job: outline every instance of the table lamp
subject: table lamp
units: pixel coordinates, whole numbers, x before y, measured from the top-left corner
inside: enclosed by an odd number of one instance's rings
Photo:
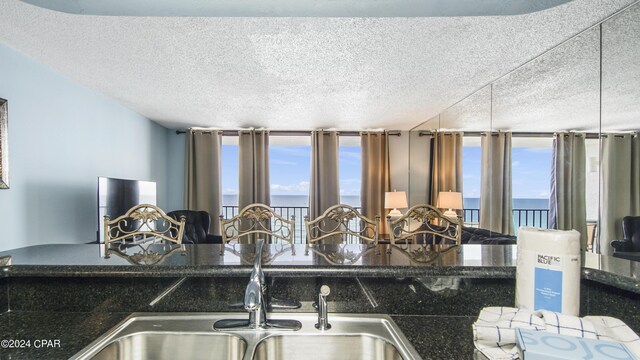
[[[407,208],[408,206],[407,199],[405,191],[395,191],[393,192],[385,192],[385,209],[392,209],[389,214],[390,217],[395,218],[401,217],[402,213],[397,208]]]
[[[458,210],[463,208],[462,192],[455,192],[449,191],[447,192],[440,192],[438,198],[438,207],[442,209],[448,209],[443,215],[450,218],[457,218],[458,214],[453,210]]]

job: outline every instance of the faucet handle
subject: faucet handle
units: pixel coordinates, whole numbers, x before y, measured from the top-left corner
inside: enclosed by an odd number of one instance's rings
[[[322,285],[320,289],[318,297],[318,301],[313,303],[312,305],[315,309],[319,311],[321,302],[325,302],[326,304],[326,298],[330,293],[330,287],[326,285]]]
[[[331,326],[328,321],[328,314],[327,303],[326,299],[330,292],[330,288],[326,285],[322,285],[319,292],[318,301],[318,323],[314,326],[319,330],[327,330],[331,328]]]

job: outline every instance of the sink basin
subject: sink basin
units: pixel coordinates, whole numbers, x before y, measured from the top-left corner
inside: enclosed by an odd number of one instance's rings
[[[125,360],[163,359],[206,360],[221,359],[256,360],[274,359],[281,360],[306,359],[312,354],[314,359],[365,359],[384,360],[389,359],[422,360],[391,318],[385,315],[329,314],[330,329],[323,331],[316,330],[317,313],[270,313],[268,319],[287,319],[300,321],[302,327],[299,331],[276,330],[250,330],[246,329],[215,331],[212,324],[221,319],[246,319],[247,313],[135,313],[97,339],[71,358],[75,360]]]
[[[248,343],[243,336],[225,332],[217,332],[212,330],[212,323],[224,315],[194,313],[134,313],[75,355],[70,359],[119,360],[169,359],[200,360],[235,359],[242,360],[246,354]],[[225,317],[244,315],[245,314],[224,314]]]
[[[145,359],[162,360],[187,359],[200,360],[226,359],[233,360],[243,360],[247,345],[246,341],[240,337],[228,334],[218,333],[211,334],[193,333],[182,333],[162,332],[158,333],[148,332],[140,332],[120,337],[108,344],[94,356],[90,359],[99,360],[107,360],[116,359],[120,360],[131,359],[141,360]]]
[[[379,360],[399,360],[403,359],[397,348],[389,342],[377,337],[366,335],[343,335],[339,336],[315,335],[303,335],[299,336],[293,335],[267,337],[257,345],[253,358],[255,360],[300,359],[308,358],[309,354],[313,354],[313,359],[320,360],[358,360],[362,359]]]

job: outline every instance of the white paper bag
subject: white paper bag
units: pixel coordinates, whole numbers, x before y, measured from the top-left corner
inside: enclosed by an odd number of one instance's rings
[[[580,233],[574,230],[566,231],[522,227],[518,230],[517,251],[516,288],[516,307],[533,311],[542,309],[575,316],[579,316],[580,296]]]

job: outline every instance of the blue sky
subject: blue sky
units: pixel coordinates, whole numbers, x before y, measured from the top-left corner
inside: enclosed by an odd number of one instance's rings
[[[270,179],[272,195],[308,195],[310,171],[310,146],[270,146]],[[359,196],[361,180],[361,151],[359,146],[339,146],[339,166],[340,188],[342,195]],[[223,145],[222,158],[222,182],[223,194],[237,194],[238,188],[238,145]]]
[[[310,168],[310,146],[270,146],[270,178],[272,195],[308,195]],[[549,194],[552,148],[527,148],[513,147],[512,153],[513,198],[548,198]],[[339,170],[341,195],[359,196],[361,183],[361,151],[359,146],[339,146]],[[481,168],[480,147],[467,147],[463,147],[463,186],[465,198],[480,198],[480,174]],[[222,182],[223,194],[237,194],[238,188],[238,145],[223,145],[222,160]]]
[[[517,147],[512,149],[512,189],[514,198],[543,198],[548,199],[550,194],[552,151],[552,147],[538,148],[521,148]]]
[[[238,194],[238,145],[222,145],[222,169],[221,173],[222,181],[222,190],[223,194]]]
[[[514,147],[512,150],[512,186],[513,198],[520,199],[548,198],[550,189],[550,180],[552,153],[551,147],[539,148],[526,148]],[[480,198],[481,157],[480,152],[480,147],[464,147],[463,150],[463,196],[466,198]]]

